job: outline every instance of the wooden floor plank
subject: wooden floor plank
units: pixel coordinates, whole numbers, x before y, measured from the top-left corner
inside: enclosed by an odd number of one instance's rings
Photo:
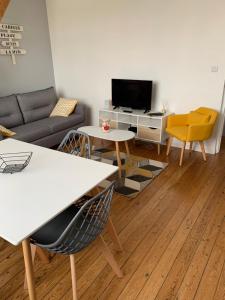
[[[150,252],[148,256],[146,256],[144,260],[135,273],[132,279],[126,287],[124,291],[125,294],[121,294],[121,300],[126,294],[126,297],[136,297],[144,285],[144,290],[140,293],[139,298],[145,299],[147,297],[154,299],[173,263],[175,259],[177,254],[182,246],[191,229],[198,217],[207,201],[206,194],[209,192],[206,184],[205,189],[203,189],[195,202],[191,209],[182,220],[183,221],[177,232],[175,234],[171,242],[167,247],[161,258],[158,251],[160,248],[156,246],[154,253]],[[186,199],[191,199],[190,194],[185,193]],[[148,276],[143,276],[144,274],[148,274]],[[159,279],[155,280],[156,276]],[[195,180],[194,176],[192,180]],[[191,190],[189,186],[190,192]]]
[[[179,150],[173,148],[170,156],[166,158],[164,146],[159,157],[157,153],[157,149],[149,144],[138,142],[136,146],[130,145],[131,153],[156,160],[169,161],[169,167],[134,199],[128,199],[119,195],[115,195],[112,208],[112,217],[124,247],[124,253],[118,253],[113,251],[118,262],[126,274],[122,279],[118,279],[97,250],[95,243],[76,255],[76,266],[78,282],[78,291],[79,299],[99,299],[106,300],[115,299],[132,300],[137,298],[142,299],[166,300],[167,299],[192,300],[194,296],[198,299],[211,299],[218,300],[225,299],[224,227],[221,227],[224,215],[224,195],[222,191],[225,160],[225,152],[222,148],[221,153],[215,156],[209,156],[206,163],[202,161],[201,153],[193,152],[191,157],[185,160],[182,168],[178,167]],[[61,299],[65,300],[72,299],[71,280],[68,257],[57,255],[50,264],[45,265],[37,260],[35,266],[36,283],[38,299]],[[28,299],[27,292],[23,291],[24,270],[21,249],[12,246],[0,239],[0,299]],[[107,233],[103,235],[112,250],[114,248]]]
[[[205,300],[209,300],[213,299],[220,277],[225,260],[225,220],[223,217],[223,225],[215,243],[214,247],[211,253],[208,263],[206,267],[200,283],[194,299],[199,300],[203,299]]]
[[[213,300],[220,300],[225,299],[225,263],[224,261],[223,269],[221,273],[221,274],[218,284],[215,294],[213,298]]]
[[[183,280],[183,278],[198,247],[202,239],[209,240],[211,234],[213,233],[212,244],[215,239],[219,231],[223,219],[225,208],[225,201],[221,202],[219,197],[215,198],[214,196],[216,191],[221,188],[221,192],[222,190],[221,185],[223,184],[225,177],[222,181],[216,185],[209,198],[209,202],[205,209],[201,213],[193,228],[188,237],[183,247],[177,257],[166,279],[164,284],[158,294],[156,298],[157,300],[170,299],[176,299],[177,292]],[[186,294],[183,299],[193,299],[190,294]],[[197,266],[198,262],[194,265]],[[183,297],[177,297],[180,299]]]
[[[222,203],[222,207],[219,206],[218,210],[218,215],[214,216],[208,223],[208,227],[200,242],[199,246],[194,255],[190,265],[184,277],[181,285],[178,292],[178,300],[194,299],[194,296],[198,288],[202,275],[207,264],[209,258],[216,239],[219,233],[220,226],[221,220],[224,216],[224,204]],[[218,194],[217,199],[221,202],[223,202],[223,198],[219,197],[222,196]],[[211,199],[216,200],[213,194]],[[217,210],[216,213],[217,215]]]
[[[195,200],[187,202],[188,197],[192,192],[189,185],[182,186],[183,189],[179,188],[180,193],[185,193],[187,198],[178,198],[179,204],[180,204],[175,214],[171,219],[167,226],[162,228],[162,233],[159,231],[157,234],[157,240],[151,249],[145,246],[145,244],[148,245],[145,241],[142,242],[143,246],[143,249],[138,249],[137,254],[138,255],[132,254],[131,261],[128,260],[125,266],[126,275],[124,279],[118,281],[115,277],[113,281],[103,294],[102,297],[104,299],[111,299],[118,296],[120,291],[124,286],[125,282],[127,283],[130,279],[135,272],[135,274],[131,281],[127,284],[126,291],[123,292],[120,297],[121,299],[125,298],[133,298],[138,289],[141,288],[149,274],[149,270],[141,269],[143,268],[137,269],[143,258],[149,257],[154,258],[155,263],[157,263],[157,260],[164,251],[171,240],[173,236],[186,214],[193,204]],[[171,204],[173,203],[174,199],[172,196],[171,200]],[[184,177],[184,182],[186,182],[186,178]],[[154,264],[152,260],[152,265]],[[146,263],[144,261],[143,265]],[[116,285],[116,289],[114,288]]]

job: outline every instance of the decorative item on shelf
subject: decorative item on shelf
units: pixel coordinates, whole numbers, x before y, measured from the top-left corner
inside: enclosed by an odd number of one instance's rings
[[[108,132],[110,131],[110,120],[104,120],[103,119],[102,124],[101,128],[102,126],[102,131],[107,133]]]
[[[4,153],[0,154],[0,173],[9,173],[13,174],[14,173],[21,172],[29,163],[32,156],[32,152],[21,152],[19,153]]]
[[[168,107],[167,102],[163,102],[162,104],[161,111],[163,114],[167,114],[166,113],[168,109],[166,108]]]
[[[105,100],[104,103],[104,108],[107,109],[111,107],[112,107],[112,101],[110,100]]]

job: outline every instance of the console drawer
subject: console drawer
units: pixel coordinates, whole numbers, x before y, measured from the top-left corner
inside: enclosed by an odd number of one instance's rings
[[[141,138],[148,140],[159,142],[160,142],[160,129],[158,128],[152,128],[140,126],[138,128],[138,137]]]
[[[158,128],[161,128],[161,119],[154,118],[142,116],[139,117],[139,121],[138,125],[143,126]]]

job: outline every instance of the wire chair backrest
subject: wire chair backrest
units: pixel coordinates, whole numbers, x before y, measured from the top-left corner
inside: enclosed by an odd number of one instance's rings
[[[115,183],[113,181],[107,188],[100,193],[89,200],[83,205],[60,236],[57,241],[47,245],[35,243],[39,246],[47,249],[53,252],[67,254],[72,254],[78,252],[84,248],[86,248],[90,243],[96,239],[98,235],[102,232],[108,220],[112,199],[114,188]]]
[[[91,155],[90,142],[89,136],[87,134],[80,131],[74,130],[70,130],[63,139],[57,149],[59,151],[83,157],[90,159]]]

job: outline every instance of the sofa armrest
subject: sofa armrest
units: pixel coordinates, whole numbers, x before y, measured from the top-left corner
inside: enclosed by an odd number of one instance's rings
[[[85,116],[85,108],[84,104],[80,103],[78,103],[73,113],[74,114],[80,114],[84,116]]]
[[[183,126],[187,125],[188,114],[175,114],[177,115],[172,115],[168,116],[167,123],[167,128],[169,128],[179,126]]]

